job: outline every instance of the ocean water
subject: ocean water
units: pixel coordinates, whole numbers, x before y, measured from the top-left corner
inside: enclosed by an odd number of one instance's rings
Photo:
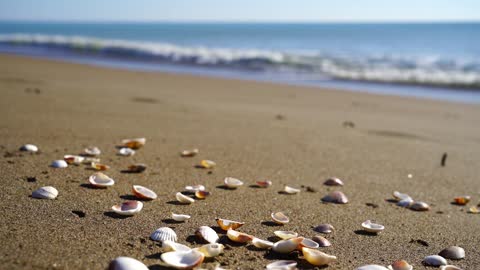
[[[145,70],[153,70],[277,82],[284,83],[340,88],[351,90],[468,102],[480,103],[480,23],[390,24],[322,24],[176,23],[34,23],[0,22],[0,52],[20,54],[114,67]]]

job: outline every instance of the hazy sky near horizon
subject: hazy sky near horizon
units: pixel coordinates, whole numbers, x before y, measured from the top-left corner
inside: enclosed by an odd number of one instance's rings
[[[480,21],[480,0],[312,0],[174,0],[170,1],[162,0],[84,0],[80,1],[64,0],[0,0],[0,20],[66,21],[241,21],[245,22],[252,21],[320,22],[381,21]]]

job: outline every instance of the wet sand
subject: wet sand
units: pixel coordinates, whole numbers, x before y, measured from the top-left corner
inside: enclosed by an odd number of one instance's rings
[[[265,239],[271,239],[275,230],[293,230],[306,237],[314,236],[313,226],[330,222],[337,232],[326,236],[333,245],[322,250],[339,258],[326,269],[351,269],[366,264],[387,265],[398,259],[405,259],[417,269],[428,269],[421,264],[422,259],[452,245],[462,246],[466,252],[465,260],[449,262],[465,269],[478,269],[480,265],[479,244],[480,215],[466,214],[466,207],[450,204],[454,196],[471,195],[470,207],[480,202],[479,172],[480,146],[480,106],[262,83],[167,74],[126,71],[1,55],[0,60],[0,152],[2,218],[0,222],[0,264],[2,269],[105,269],[110,261],[117,256],[128,256],[140,260],[152,269],[164,269],[159,258],[161,248],[148,237],[157,227],[168,226],[176,231],[180,243],[199,246],[193,232],[201,225],[216,226],[215,217],[247,222],[238,230]],[[220,241],[227,246],[223,255],[203,264],[210,269],[217,262],[229,269],[261,269],[272,260],[284,258],[298,260],[301,269],[315,269],[296,254],[281,255],[230,242],[222,232]],[[67,154],[77,154],[91,144],[102,149],[101,160],[112,167],[106,174],[117,180],[116,185],[105,190],[93,189],[85,185],[93,172],[83,165],[60,169],[49,168],[50,162]],[[156,191],[160,198],[145,203],[143,211],[134,217],[119,218],[111,213],[110,206],[131,198],[131,184],[144,185]],[[204,184],[213,194],[188,206],[175,204],[175,193],[190,184]],[[431,212],[417,212],[402,208],[389,201],[395,189],[431,204]],[[115,147],[123,138],[147,137],[147,144],[132,157],[117,156]],[[51,184],[60,191],[56,200],[39,200],[28,197],[34,189]],[[346,205],[324,204],[320,199],[331,190],[342,190],[351,201]],[[384,224],[386,230],[377,236],[364,235],[359,224],[368,219]],[[226,175],[245,180],[245,186],[234,190],[226,190],[220,187]],[[284,211],[292,220],[286,226],[274,226],[270,221],[270,212]],[[142,174],[127,174],[120,172],[134,162],[146,163],[149,168]],[[346,186],[339,188],[322,186],[323,180],[333,176],[343,179]],[[39,146],[41,152],[37,154],[20,153],[16,150],[26,142]],[[217,167],[212,170],[194,168],[202,158],[217,161]],[[185,223],[172,223],[170,212],[189,214],[193,217]],[[301,188],[301,194],[287,196],[280,192],[285,184]],[[180,158],[179,151],[199,147],[200,154],[192,158]],[[264,178],[275,183],[268,189],[255,188],[250,185]],[[445,168],[439,165],[443,152],[448,152]],[[344,121],[354,122],[354,127],[343,126]],[[71,211],[82,211],[86,216],[80,217]],[[317,192],[307,192],[305,187],[311,187]]]

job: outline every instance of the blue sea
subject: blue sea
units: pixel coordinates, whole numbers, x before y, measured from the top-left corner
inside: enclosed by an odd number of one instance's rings
[[[358,91],[475,103],[480,103],[480,23],[356,24],[332,24],[240,23],[64,23],[0,22],[0,52],[18,54],[112,67],[140,70],[170,72],[274,82],[290,84],[329,87]]]

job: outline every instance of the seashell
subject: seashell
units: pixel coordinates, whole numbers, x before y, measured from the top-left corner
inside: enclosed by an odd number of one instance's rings
[[[162,252],[179,251],[184,251],[182,252],[190,251],[191,249],[191,248],[187,246],[176,242],[171,240],[164,240],[162,243]]]
[[[471,197],[469,196],[461,196],[459,197],[455,197],[454,199],[454,203],[458,205],[466,205],[471,199]]]
[[[58,195],[58,190],[55,188],[51,186],[44,186],[46,187],[42,187],[32,192],[32,198],[43,199],[55,199]]]
[[[120,148],[118,152],[118,155],[125,156],[133,156],[136,152],[136,151],[130,148],[124,147],[122,148]]]
[[[403,199],[399,201],[398,201],[396,205],[402,207],[410,207],[414,202],[412,198],[408,197],[404,199]]]
[[[284,188],[284,192],[288,194],[296,194],[300,192],[300,189],[297,189],[289,186],[285,186]]]
[[[32,144],[26,144],[22,146],[18,149],[21,151],[33,152],[37,152],[38,151],[38,147]]]
[[[281,212],[271,213],[271,217],[275,223],[282,225],[286,224],[290,221],[289,218],[283,213]]]
[[[440,266],[440,268],[438,269],[443,270],[464,270],[456,266],[452,265],[443,265],[445,266]]]
[[[331,186],[343,186],[344,184],[342,180],[338,178],[334,177],[332,178],[327,179],[324,183],[324,185]]]
[[[147,166],[145,164],[139,163],[138,164],[134,164],[129,166],[128,169],[129,172],[136,173],[140,173],[146,170]]]
[[[266,266],[266,269],[271,270],[292,270],[296,269],[297,263],[296,261],[290,260],[280,260],[271,263]]]
[[[112,210],[116,213],[120,215],[131,216],[141,211],[143,207],[143,203],[139,201],[127,201],[119,205],[116,205],[112,206]]]
[[[212,168],[216,166],[216,163],[214,161],[208,160],[203,160],[200,162],[200,166],[203,168],[208,169]]]
[[[413,270],[413,266],[409,264],[408,263],[407,261],[403,260],[400,260],[396,261],[391,265],[387,267],[388,269],[393,270]]]
[[[133,185],[132,190],[135,196],[141,199],[144,199],[153,200],[157,198],[157,194],[153,191],[145,187],[138,185]]]
[[[313,230],[317,232],[327,234],[331,233],[335,230],[333,226],[330,224],[321,224],[317,226],[313,229]]]
[[[227,237],[232,241],[239,243],[245,243],[252,240],[254,237],[245,233],[243,233],[236,231],[232,229],[228,229],[230,230],[227,230]]]
[[[274,231],[274,234],[283,240],[288,240],[286,239],[294,238],[298,236],[298,233],[291,231]]]
[[[76,155],[64,155],[64,159],[68,164],[79,165],[84,161],[85,157]]]
[[[424,266],[425,265],[432,266],[436,266],[447,265],[447,261],[442,257],[438,255],[429,255],[431,256],[426,256],[423,261]]]
[[[101,150],[97,147],[93,146],[91,146],[84,149],[84,154],[90,156],[97,156],[101,154]]]
[[[91,166],[92,168],[98,171],[104,171],[109,169],[111,167],[109,166],[104,164],[93,162],[92,161]]]
[[[400,201],[406,199],[413,199],[407,194],[401,193],[397,191],[394,191],[393,193],[393,197],[398,201]]]
[[[128,257],[117,257],[117,258],[111,261],[108,267],[108,270],[148,270],[147,266],[141,262],[135,259]]]
[[[271,186],[272,185],[272,181],[266,180],[264,181],[257,181],[256,183],[258,187],[266,188]]]
[[[244,184],[241,180],[231,177],[227,177],[224,179],[224,183],[227,188],[234,189],[243,185]]]
[[[337,257],[332,255],[327,254],[318,250],[305,247],[303,247],[302,250],[304,257],[309,263],[313,265],[318,266],[328,265],[328,264],[337,260]]]
[[[226,231],[230,229],[232,229],[234,230],[244,225],[246,223],[231,220],[216,218],[216,221],[218,225],[219,225],[221,229]]]
[[[193,186],[187,186],[186,185],[185,190],[189,192],[204,191],[205,190],[205,186],[201,185],[195,185]]]
[[[304,238],[299,244],[297,248],[297,249],[302,250],[303,247],[314,249],[315,249],[319,248],[319,244],[315,241],[311,239],[307,238]]]
[[[473,206],[469,208],[467,212],[468,213],[475,214],[479,214],[480,212],[480,211],[477,207]]]
[[[68,165],[66,161],[62,160],[55,160],[51,163],[51,167],[56,168],[64,168],[68,167]]]
[[[191,218],[191,216],[189,215],[182,214],[178,214],[172,213],[172,219],[176,221],[181,222],[185,221]]]
[[[176,251],[168,252],[161,254],[161,258],[163,262],[172,267],[179,269],[191,269],[201,264],[204,259],[204,254],[196,250],[191,250],[189,251]]]
[[[326,247],[331,246],[331,244],[329,240],[321,236],[317,235],[315,236],[311,239],[319,244],[319,247]]]
[[[202,190],[203,191],[198,190],[200,191],[196,191],[195,194],[196,198],[200,199],[204,199],[210,195],[210,192]]]
[[[465,256],[465,251],[463,248],[456,246],[453,246],[446,248],[441,251],[440,251],[438,255],[442,256],[443,258],[455,260],[459,260],[464,258]]]
[[[257,238],[254,237],[252,240],[252,244],[256,247],[262,249],[272,248],[274,244],[275,243],[265,240],[264,240]]]
[[[359,267],[354,270],[387,270],[389,269],[383,266],[377,265],[365,265],[360,267]]]
[[[126,139],[122,140],[122,145],[127,148],[134,149],[138,149],[144,146],[146,142],[146,138],[137,138],[133,139]]]
[[[211,257],[215,257],[223,253],[224,247],[224,245],[215,243],[216,244],[207,244],[202,246],[197,249],[199,252],[203,253],[205,257],[209,258]]]
[[[190,204],[194,202],[195,201],[194,199],[189,197],[185,195],[180,192],[177,192],[176,195],[177,202],[178,201],[183,204]]]
[[[179,154],[183,157],[192,157],[198,154],[199,152],[199,150],[195,148],[196,149],[188,150],[184,150]]]
[[[98,158],[88,157],[84,157],[84,159],[82,163],[91,165],[92,161],[93,162],[99,163],[100,161],[100,159]]]
[[[278,253],[289,253],[297,249],[297,248],[301,241],[302,242],[304,238],[302,237],[295,237],[297,238],[293,238],[285,240],[281,240],[273,244],[272,250]]]
[[[427,203],[419,201],[415,201],[410,207],[410,209],[417,211],[427,211],[431,208],[430,207]]]
[[[96,187],[105,187],[114,185],[115,181],[106,175],[100,172],[96,172],[98,173],[95,173],[89,177],[89,183],[92,185]]]
[[[361,225],[364,230],[371,233],[378,233],[384,230],[384,226],[380,224],[377,224],[373,223],[369,220],[366,221],[361,224]]]
[[[174,230],[168,227],[161,227],[157,229],[150,235],[150,238],[155,241],[163,242],[168,240],[169,241],[176,242],[177,240],[177,236]]]
[[[200,226],[195,232],[196,235],[200,238],[204,240],[209,243],[214,244],[218,242],[219,238],[218,234],[211,228],[207,226]]]
[[[322,198],[322,201],[331,203],[344,204],[348,203],[348,199],[344,193],[340,191],[334,191]]]

